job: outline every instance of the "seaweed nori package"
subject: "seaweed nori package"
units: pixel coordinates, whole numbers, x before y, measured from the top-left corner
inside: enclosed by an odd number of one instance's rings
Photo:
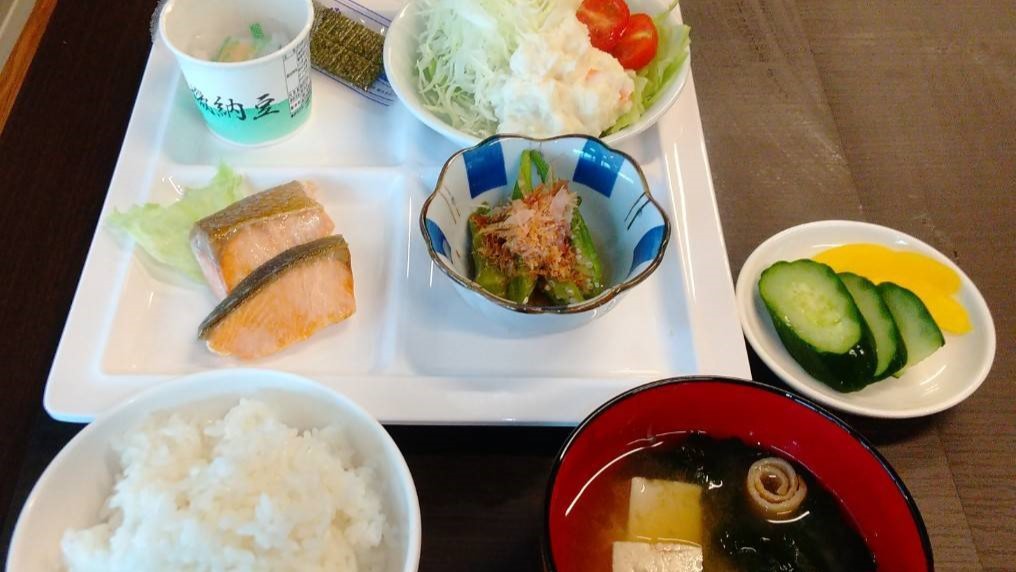
[[[344,84],[359,91],[372,100],[388,105],[395,99],[383,76],[382,54],[384,38],[389,22],[386,18],[350,0],[321,0],[314,2],[315,20],[311,35],[310,51],[312,64],[314,68]]]

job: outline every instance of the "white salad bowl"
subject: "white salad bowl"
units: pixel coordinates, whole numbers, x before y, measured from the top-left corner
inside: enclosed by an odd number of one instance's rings
[[[394,18],[386,33],[383,51],[383,60],[386,77],[398,97],[411,113],[430,128],[463,147],[476,145],[482,138],[456,128],[426,108],[417,88],[417,67],[418,39],[423,29],[423,20],[419,13],[418,2],[409,2]],[[690,53],[676,77],[666,85],[658,98],[637,121],[625,128],[602,138],[609,145],[615,145],[640,133],[653,126],[670,108],[676,101],[690,73]],[[668,8],[670,0],[628,0],[632,13],[643,12],[654,15]],[[668,16],[668,22],[674,26],[681,25],[679,8],[675,8]]]
[[[662,262],[671,233],[670,223],[663,209],[653,198],[641,169],[630,156],[610,148],[598,139],[585,136],[565,136],[541,140],[511,135],[494,135],[476,146],[459,151],[445,163],[433,192],[423,204],[419,221],[422,234],[433,263],[451,279],[466,302],[482,313],[510,328],[524,328],[528,331],[554,331],[575,327],[604,314],[616,305],[622,294],[648,278]],[[561,306],[544,306],[516,303],[491,294],[472,281],[468,216],[481,206],[493,206],[508,200],[519,171],[521,153],[527,149],[540,150],[555,176],[568,182],[569,188],[581,197],[581,210],[603,266],[606,289],[600,295],[579,303]]]
[[[242,398],[256,398],[268,404],[286,425],[300,429],[338,425],[358,456],[358,462],[371,467],[382,484],[380,491],[392,535],[384,545],[387,572],[415,572],[418,567],[421,544],[421,519],[417,495],[411,474],[397,446],[382,426],[351,400],[321,385],[296,375],[266,370],[219,370],[194,375],[169,382],[147,391],[101,415],[73,438],[53,460],[34,487],[19,517],[12,539],[6,569],[11,572],[64,570],[60,542],[65,530],[88,528],[98,523],[100,509],[111,492],[121,466],[112,444],[117,438],[137,428],[148,415],[158,412],[179,412],[199,420],[220,418]]]
[[[926,243],[899,231],[882,226],[863,222],[831,220],[803,224],[780,232],[759,245],[744,263],[736,282],[736,300],[744,333],[748,341],[767,366],[789,385],[806,396],[828,406],[853,414],[884,418],[910,418],[933,414],[957,405],[976,391],[988,374],[994,359],[996,340],[994,324],[984,299],[969,277],[947,257]],[[918,252],[946,265],[959,275],[961,284],[957,299],[967,309],[973,330],[960,336],[945,332],[946,343],[941,349],[906,371],[899,378],[891,377],[871,384],[856,392],[842,393],[815,379],[800,366],[782,344],[758,292],[758,282],[762,271],[777,261],[810,258],[830,248],[850,243],[873,243],[894,249]]]

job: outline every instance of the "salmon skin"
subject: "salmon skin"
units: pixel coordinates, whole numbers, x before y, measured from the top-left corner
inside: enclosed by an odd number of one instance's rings
[[[356,310],[350,254],[347,243],[341,235],[323,238],[291,248],[262,265],[241,281],[236,287],[204,320],[199,327],[198,334],[212,352],[222,355],[233,355],[243,359],[253,359],[274,353],[292,344],[306,339],[322,328],[348,318]]]
[[[246,276],[273,257],[294,246],[330,235],[335,226],[321,205],[312,198],[313,184],[294,181],[249,196],[197,222],[191,232],[191,248],[208,283],[219,299],[224,298]]]

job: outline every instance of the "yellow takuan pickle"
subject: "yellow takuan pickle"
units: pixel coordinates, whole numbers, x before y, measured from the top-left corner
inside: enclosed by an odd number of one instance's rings
[[[888,281],[893,282],[914,292],[924,303],[940,328],[954,334],[965,334],[972,328],[968,313],[954,296],[960,289],[960,277],[952,268],[928,256],[912,251],[898,251],[876,244],[858,243],[843,245],[829,249],[812,258],[831,267],[837,272],[851,272],[867,278],[876,284]]]

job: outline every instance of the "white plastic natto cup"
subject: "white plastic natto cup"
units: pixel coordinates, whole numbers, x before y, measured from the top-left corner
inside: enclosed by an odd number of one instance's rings
[[[159,35],[175,55],[198,109],[212,132],[227,141],[243,145],[262,145],[277,141],[292,133],[305,122],[310,114],[311,90],[310,32],[314,19],[312,0],[168,0],[162,9],[159,21]],[[233,30],[269,21],[291,40],[280,49],[256,59],[238,62],[219,62],[202,59],[188,53],[196,37],[225,39]]]

